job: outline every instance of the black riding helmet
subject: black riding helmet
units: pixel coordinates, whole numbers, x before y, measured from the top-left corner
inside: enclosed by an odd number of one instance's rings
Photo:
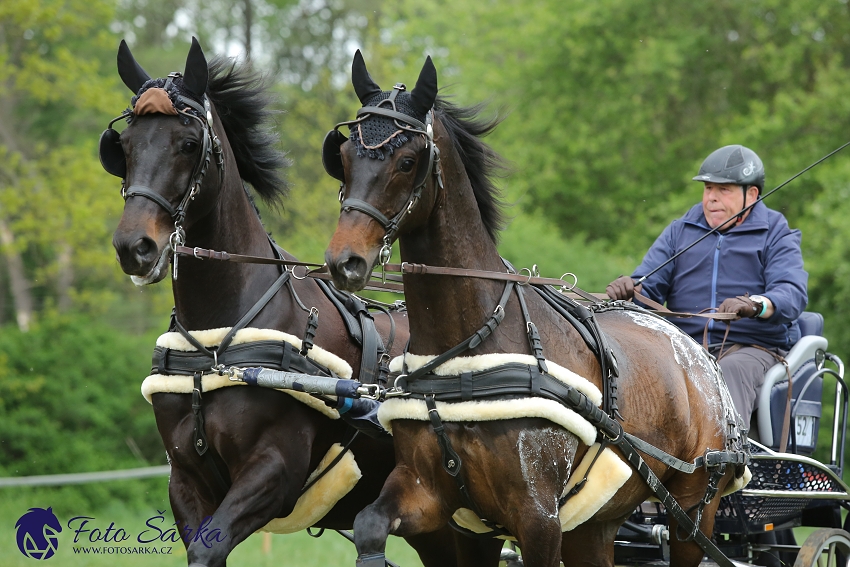
[[[728,183],[741,185],[744,190],[750,186],[757,186],[760,195],[764,186],[765,172],[762,161],[755,152],[741,145],[729,145],[714,151],[706,158],[701,166],[697,176],[692,179],[696,181],[719,183]]]

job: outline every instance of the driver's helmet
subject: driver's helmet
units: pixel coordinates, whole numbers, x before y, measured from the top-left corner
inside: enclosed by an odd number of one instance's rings
[[[705,182],[738,184],[746,188],[750,186],[756,186],[760,194],[764,186],[765,173],[763,163],[756,153],[750,149],[740,145],[729,145],[716,150],[707,157],[702,164],[698,173],[692,180]]]

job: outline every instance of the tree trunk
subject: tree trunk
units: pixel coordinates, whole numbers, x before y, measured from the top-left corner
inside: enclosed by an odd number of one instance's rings
[[[72,261],[73,256],[71,246],[65,242],[59,243],[59,254],[57,259],[58,269],[56,288],[58,298],[57,303],[58,309],[63,312],[70,308],[72,303],[70,295],[70,290],[73,284],[74,275]]]
[[[30,284],[25,275],[23,262],[21,256],[14,249],[14,237],[4,218],[0,218],[0,243],[3,249],[3,254],[6,260],[7,272],[9,276],[10,285],[14,302],[17,323],[20,330],[26,333],[29,329],[33,312],[33,300],[30,290]]]
[[[253,22],[252,0],[244,0],[244,12],[245,34],[245,39],[246,61],[250,61],[252,53],[252,35],[251,31]]]

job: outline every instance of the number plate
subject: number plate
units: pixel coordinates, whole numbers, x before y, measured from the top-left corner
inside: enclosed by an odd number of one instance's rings
[[[818,420],[815,416],[798,415],[796,417],[795,432],[797,445],[810,447],[814,445],[816,429]]]

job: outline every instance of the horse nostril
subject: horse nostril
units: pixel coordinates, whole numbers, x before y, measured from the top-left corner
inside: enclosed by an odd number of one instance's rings
[[[365,259],[359,256],[352,255],[343,262],[338,263],[339,272],[345,277],[350,280],[355,280],[365,278],[367,267]]]
[[[135,242],[131,247],[131,253],[141,265],[149,261],[156,256],[156,244],[150,237],[142,237]]]

